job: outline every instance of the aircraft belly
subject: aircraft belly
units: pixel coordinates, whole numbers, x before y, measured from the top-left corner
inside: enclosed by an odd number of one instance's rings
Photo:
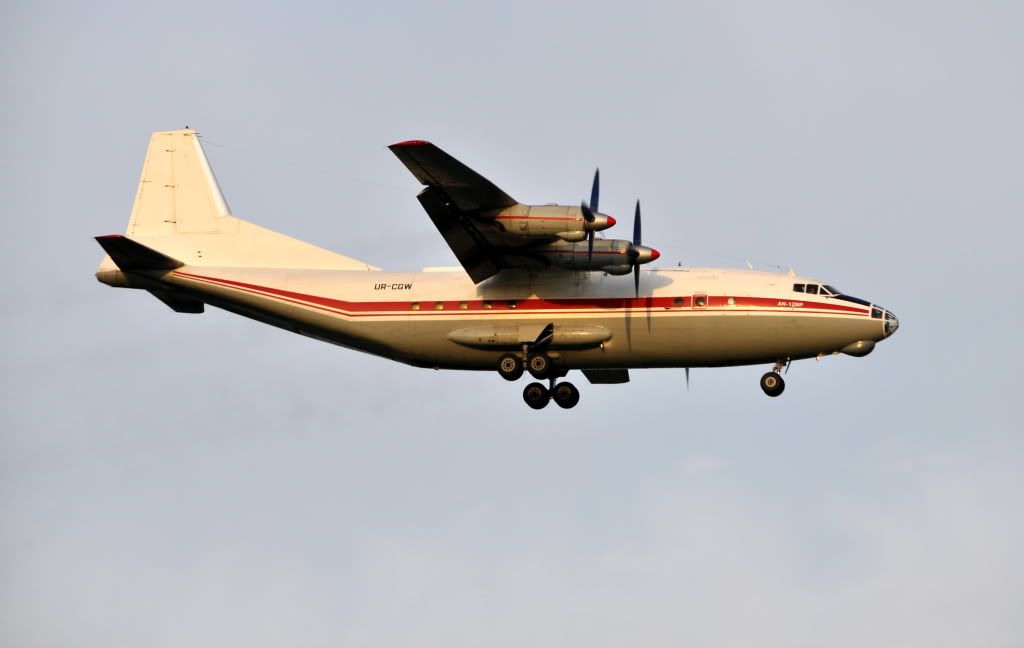
[[[524,325],[541,327],[549,322],[598,325],[611,330],[611,338],[600,346],[584,349],[549,349],[557,364],[571,368],[633,368],[721,366],[771,362],[781,358],[803,358],[836,351],[854,340],[872,338],[877,328],[870,320],[800,315],[710,315],[674,314],[670,316],[648,316],[557,319],[510,319],[491,323],[496,326]],[[387,345],[393,359],[419,366],[453,369],[493,369],[498,358],[507,348],[469,348],[451,341],[448,337],[451,332],[465,326],[465,320],[435,319],[426,321],[344,323],[344,328],[355,337]]]

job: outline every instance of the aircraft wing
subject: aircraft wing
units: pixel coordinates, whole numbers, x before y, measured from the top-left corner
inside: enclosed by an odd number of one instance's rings
[[[479,283],[506,268],[523,267],[544,267],[544,263],[536,257],[524,254],[522,248],[531,242],[511,235],[495,221],[493,214],[499,210],[520,204],[488,180],[431,143],[415,140],[396,144],[389,147],[421,183],[427,186],[417,197],[437,228],[473,281]]]
[[[413,140],[390,145],[390,149],[423,185],[440,189],[460,210],[467,211],[493,210],[514,206],[517,202],[488,180],[431,143],[419,140]]]

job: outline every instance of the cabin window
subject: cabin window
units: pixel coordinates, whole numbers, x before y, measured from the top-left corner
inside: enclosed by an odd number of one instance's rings
[[[435,310],[443,310],[444,308],[444,303],[442,302],[436,302],[434,306]]]
[[[734,297],[728,297],[727,299],[727,303],[729,306],[733,306],[737,303],[736,302]]]
[[[468,303],[465,301],[463,301],[459,303],[459,308],[462,310],[467,310],[468,308]]]
[[[707,305],[707,295],[694,295],[693,300],[693,308],[705,308]]]
[[[684,299],[681,297],[675,297],[673,300],[673,304],[676,306],[683,306],[684,304]]]
[[[493,303],[489,300],[485,300],[483,303],[483,307],[486,309],[492,309],[493,307]]]
[[[421,305],[417,302],[412,302],[410,306],[411,310],[419,310]]]
[[[794,292],[802,293],[805,292],[805,284],[794,284],[793,287]]]
[[[517,302],[514,300],[509,300],[507,303],[507,307],[511,309],[515,309],[517,306]]]

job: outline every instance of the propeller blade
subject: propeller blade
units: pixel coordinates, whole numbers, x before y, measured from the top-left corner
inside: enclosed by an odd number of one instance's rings
[[[634,245],[641,245],[641,218],[640,203],[637,199],[635,210],[634,224],[633,241]]]
[[[580,207],[586,222],[591,223],[595,220],[594,212],[588,205],[586,201],[582,201]]]
[[[595,212],[599,212],[599,168],[596,168],[592,188],[590,203],[591,209]]]
[[[588,233],[588,271],[592,269],[592,260],[594,240],[594,231],[590,230]]]
[[[637,261],[640,252],[631,246],[629,252],[633,265],[635,292],[637,299],[639,295],[640,265]],[[637,199],[635,210],[634,221],[633,244],[635,246],[641,245],[641,218],[640,203]]]
[[[686,366],[685,371],[686,381],[686,385],[687,391],[689,391],[690,385],[690,368]]]

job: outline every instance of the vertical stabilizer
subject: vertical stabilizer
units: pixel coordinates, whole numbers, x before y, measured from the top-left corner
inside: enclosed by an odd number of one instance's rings
[[[154,236],[193,233],[216,233],[221,231],[222,222],[230,213],[201,145],[198,133],[192,130],[155,132],[151,137],[127,232],[129,236]]]
[[[373,266],[253,224],[232,216],[202,148],[197,131],[188,129],[152,133],[126,235],[136,243],[185,265],[356,270],[377,270]],[[102,262],[100,272],[112,271],[118,264],[108,258]],[[129,245],[115,237],[106,237],[100,242],[112,246]]]

